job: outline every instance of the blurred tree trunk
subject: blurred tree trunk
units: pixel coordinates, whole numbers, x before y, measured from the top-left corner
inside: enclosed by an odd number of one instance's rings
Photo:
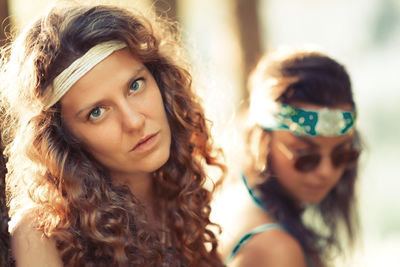
[[[154,3],[155,8],[157,15],[163,16],[167,16],[169,19],[174,20],[178,20],[177,16],[177,12],[178,0],[155,0]]]
[[[0,45],[4,45],[6,41],[6,36],[5,32],[6,20],[8,18],[9,14],[8,5],[8,1],[6,0],[0,0]]]
[[[8,223],[9,219],[8,218],[8,210],[6,205],[5,186],[5,175],[6,171],[5,168],[5,162],[4,158],[1,153],[0,166],[0,266],[7,266],[9,256],[8,254],[10,243],[9,245]]]
[[[8,250],[9,246],[8,223],[8,210],[6,206],[5,191],[5,183],[6,165],[5,167],[6,160],[3,156],[3,149],[0,138],[0,266],[8,266]],[[0,0],[0,47],[6,43],[6,37],[5,30],[6,20],[9,14],[8,8],[8,4],[7,0]]]
[[[258,6],[258,0],[235,0],[236,4],[236,12],[238,21],[239,37],[243,51],[243,75],[244,79],[243,90],[243,95],[247,100],[248,94],[246,88],[247,81],[249,74],[254,67],[261,55],[261,46],[260,29],[257,10]]]
[[[6,28],[6,24],[7,26],[6,19],[7,19],[9,15],[8,4],[7,0],[0,0],[0,44],[1,46],[5,44],[6,42],[6,32],[5,34]],[[5,159],[3,156],[3,148],[2,143],[0,138],[0,180],[4,182],[5,171],[6,173],[5,164]],[[1,181],[0,183],[0,189],[1,187]]]

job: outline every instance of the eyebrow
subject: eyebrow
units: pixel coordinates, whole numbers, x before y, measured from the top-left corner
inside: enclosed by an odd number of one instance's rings
[[[136,77],[140,75],[139,74],[146,70],[146,68],[144,64],[142,64],[142,66],[135,71],[132,75],[132,79],[131,77],[126,84],[126,87],[129,87],[134,80],[138,78]],[[86,110],[99,105],[103,100],[100,100],[93,103],[79,110],[75,115],[77,117],[83,112]]]
[[[134,74],[133,74],[131,79],[129,79],[126,85],[126,87],[128,87],[136,80],[139,75],[140,74],[146,70],[146,69],[145,65],[143,65],[138,69],[136,70]]]

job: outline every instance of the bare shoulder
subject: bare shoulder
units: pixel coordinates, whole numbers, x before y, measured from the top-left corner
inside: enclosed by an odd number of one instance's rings
[[[253,236],[239,251],[232,262],[228,267],[235,267],[254,266],[267,267],[271,266],[278,267],[306,267],[307,265],[305,259],[304,254],[300,245],[293,237],[284,231],[279,229],[275,229],[273,230],[269,230]]]
[[[21,267],[29,266],[32,267],[53,266],[55,267],[63,265],[56,246],[55,241],[48,238],[41,232],[34,227],[34,219],[32,214],[28,212],[24,212],[24,213],[12,219],[10,225],[11,241],[11,245],[13,257],[16,262],[16,266]]]

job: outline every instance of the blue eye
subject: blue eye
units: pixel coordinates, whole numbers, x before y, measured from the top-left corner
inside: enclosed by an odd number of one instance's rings
[[[88,115],[88,119],[91,120],[97,120],[104,114],[105,108],[99,107],[95,107],[97,108],[92,109]]]
[[[139,90],[143,87],[145,82],[143,78],[140,78],[136,80],[131,84],[129,89],[135,92]]]

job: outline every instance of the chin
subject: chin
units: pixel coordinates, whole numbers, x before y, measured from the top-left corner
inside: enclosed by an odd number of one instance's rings
[[[309,205],[317,205],[322,201],[320,200],[307,200],[302,202],[304,203],[302,204]]]
[[[303,200],[303,203],[310,204],[314,204],[312,205],[318,204],[324,199],[326,195],[322,195],[324,196],[316,196],[308,197]]]
[[[159,169],[165,165],[168,160],[170,156],[170,152],[168,149],[168,152],[159,153],[158,152],[156,156],[155,154],[152,161],[151,159],[152,166],[153,164],[151,172],[155,171]]]

